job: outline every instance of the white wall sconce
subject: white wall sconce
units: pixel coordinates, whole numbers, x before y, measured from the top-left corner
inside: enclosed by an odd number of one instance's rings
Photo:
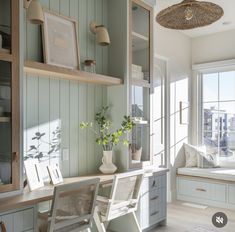
[[[98,44],[102,46],[106,46],[110,45],[110,39],[109,34],[105,26],[103,25],[97,25],[97,23],[93,21],[90,24],[90,29],[93,34],[96,34],[96,39]]]
[[[37,0],[24,0],[24,7],[27,11],[27,20],[31,22],[33,24],[38,24],[36,25],[43,24],[44,20],[44,16],[42,7],[39,1]]]

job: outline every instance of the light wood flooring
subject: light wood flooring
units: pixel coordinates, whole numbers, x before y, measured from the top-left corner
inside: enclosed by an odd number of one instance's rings
[[[219,208],[215,208],[209,207],[208,208],[204,210],[202,209],[198,209],[182,205],[182,202],[177,202],[172,204],[168,204],[167,226],[163,226],[153,230],[150,232],[188,232],[192,231],[192,227],[200,225],[201,226],[205,226],[217,232],[235,232],[235,211],[227,210]],[[223,212],[227,215],[228,219],[228,223],[227,226],[222,229],[217,229],[213,226],[211,221],[212,217],[216,212]]]

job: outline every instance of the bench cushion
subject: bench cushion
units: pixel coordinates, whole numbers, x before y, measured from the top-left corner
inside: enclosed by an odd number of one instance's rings
[[[208,178],[220,180],[229,181],[234,181],[235,183],[235,167],[234,169],[224,168],[210,168],[206,169],[196,168],[178,168],[177,174],[182,175],[193,176],[197,177]]]

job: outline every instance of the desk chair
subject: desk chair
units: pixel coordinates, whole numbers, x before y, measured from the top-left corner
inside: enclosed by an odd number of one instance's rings
[[[91,225],[93,218],[99,183],[99,179],[95,178],[90,180],[68,184],[55,186],[54,191],[54,197],[52,203],[51,209],[49,213],[39,214],[38,223],[39,221],[39,232],[69,232],[90,231]]]
[[[104,197],[100,196],[97,197],[97,206],[95,209],[94,220],[96,225],[99,232],[106,232],[108,225],[111,220],[116,219],[125,215],[128,215],[128,220],[132,221],[132,226],[134,226],[134,231],[141,231],[139,224],[135,215],[135,211],[137,210],[140,193],[140,190],[143,179],[143,171],[133,171],[127,173],[119,174],[115,175],[110,196],[109,198]],[[119,223],[118,228],[120,228],[123,226]],[[118,231],[123,231],[122,229],[118,229]]]

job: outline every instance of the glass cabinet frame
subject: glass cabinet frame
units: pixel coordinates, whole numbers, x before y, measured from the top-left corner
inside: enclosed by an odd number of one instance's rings
[[[129,0],[129,111],[132,118],[136,124],[129,136],[130,143],[129,152],[129,168],[140,168],[146,166],[152,165],[153,158],[152,153],[152,106],[153,81],[153,9],[154,8],[140,0]],[[142,96],[139,94],[137,101],[141,102],[143,103],[142,108],[143,113],[134,113],[135,111],[134,106],[140,112],[141,107],[137,107],[136,103],[135,95],[132,91],[136,88],[140,94],[142,92]],[[134,21],[136,16],[133,14],[138,14],[138,8],[139,10],[140,17],[144,26],[138,26],[138,20]],[[138,150],[141,152],[141,158],[138,162],[133,161],[133,155],[137,154]],[[137,146],[135,140],[142,141]],[[141,138],[137,139],[138,133],[143,136]],[[143,55],[141,55],[141,51],[143,51]],[[141,57],[137,57],[139,53]]]
[[[20,1],[10,0],[10,13],[9,11],[10,18],[10,28],[11,32],[10,35],[11,47],[9,48],[9,52],[6,52],[6,49],[0,50],[0,62],[5,62],[9,63],[11,68],[10,81],[10,114],[6,117],[1,117],[7,119],[9,120],[1,120],[10,123],[11,139],[10,143],[11,149],[10,156],[9,158],[11,162],[11,170],[10,183],[0,184],[0,193],[3,193],[18,190],[20,189],[20,90],[20,68],[19,35],[19,7]]]

